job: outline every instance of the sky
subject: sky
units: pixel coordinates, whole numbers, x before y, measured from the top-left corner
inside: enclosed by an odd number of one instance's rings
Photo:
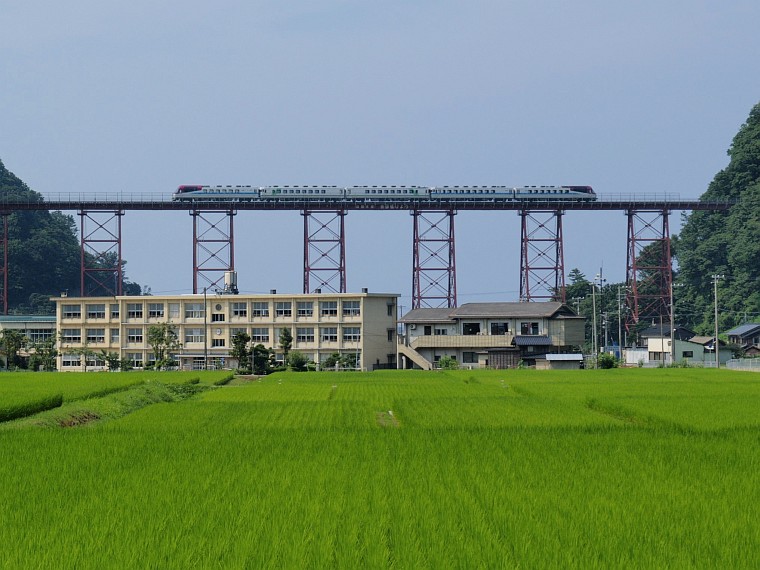
[[[728,161],[726,150],[759,97],[760,5],[756,0],[642,2],[499,0],[313,1],[130,1],[74,0],[66,2],[0,0],[0,160],[33,189],[49,197],[61,193],[172,193],[179,184],[310,184],[525,185],[558,184],[591,185],[598,194],[675,194],[696,199]],[[521,220],[516,212],[460,212],[456,217],[458,303],[518,300]],[[400,293],[402,306],[410,307],[412,272],[412,218],[407,212],[349,212],[346,218],[348,290]],[[277,213],[241,212],[235,217],[236,267],[242,292],[301,292],[303,277],[303,220],[297,211]],[[123,251],[129,279],[150,286],[155,295],[192,292],[192,218],[185,212],[127,212],[123,221]],[[623,212],[568,212],[564,218],[565,272],[577,267],[590,279],[602,268],[610,283],[625,280],[626,220]],[[670,216],[673,233],[680,227],[680,213]]]

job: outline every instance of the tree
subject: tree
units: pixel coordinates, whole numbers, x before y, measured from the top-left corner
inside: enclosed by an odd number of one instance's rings
[[[6,370],[18,368],[22,362],[17,353],[25,346],[28,341],[27,337],[18,331],[11,329],[0,330],[0,344],[6,357]]]
[[[569,272],[568,277],[571,284],[565,287],[567,303],[572,303],[574,299],[581,299],[590,293],[590,283],[579,269],[574,268]]]
[[[290,352],[287,361],[292,370],[296,372],[302,372],[307,370],[308,358],[299,351],[294,350]]]
[[[43,371],[52,371],[56,370],[56,358],[58,354],[55,337],[53,336],[45,340],[32,344],[33,354],[30,358],[30,365],[35,371],[39,369]]]
[[[148,327],[147,336],[147,341],[153,352],[155,359],[155,369],[160,370],[175,365],[176,362],[171,355],[182,347],[178,336],[176,326],[170,323],[157,323]]]
[[[279,337],[279,345],[283,352],[285,362],[289,361],[288,360],[288,355],[292,346],[293,339],[291,330],[287,326],[281,330]]]
[[[252,370],[254,374],[259,375],[269,374],[272,369],[272,360],[274,355],[272,350],[267,348],[262,344],[256,344],[252,349]]]
[[[54,314],[54,304],[48,299],[64,291],[79,294],[81,253],[76,224],[72,216],[44,210],[18,210],[8,215],[8,286],[9,312],[19,314]],[[0,195],[4,200],[28,203],[40,203],[44,201],[40,194],[32,190],[20,179],[7,169],[0,159]],[[89,263],[94,261],[90,255]]]
[[[110,372],[119,371],[121,368],[121,360],[118,353],[114,352],[110,352],[103,349],[101,351],[101,357],[106,363]]]
[[[745,315],[760,315],[760,200],[760,103],[751,110],[747,120],[740,128],[728,150],[730,161],[727,167],[716,174],[702,198],[712,200],[737,200],[737,204],[726,211],[696,211],[684,216],[683,230],[673,241],[673,251],[679,267],[677,300],[681,308],[675,307],[680,321],[701,333],[710,334],[714,326],[712,274],[721,274],[726,276],[718,285],[720,302],[719,327],[723,329],[742,323]]]
[[[242,374],[249,374],[251,371],[251,350],[248,345],[251,340],[251,336],[244,331],[240,331],[232,336],[231,343],[232,346],[230,354],[232,358],[236,359],[238,363],[238,372]]]

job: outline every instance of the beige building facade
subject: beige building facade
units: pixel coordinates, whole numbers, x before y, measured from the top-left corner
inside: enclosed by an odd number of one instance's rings
[[[206,295],[90,297],[84,298],[61,297],[52,299],[56,302],[56,329],[59,335],[58,369],[62,371],[98,370],[106,367],[101,351],[116,353],[130,362],[134,368],[142,368],[155,360],[147,339],[148,329],[152,324],[169,323],[175,326],[182,348],[173,355],[182,369],[234,368],[237,364],[230,359],[231,339],[237,332],[245,332],[252,336],[252,343],[274,349],[277,362],[283,362],[283,353],[278,344],[282,328],[289,328],[293,337],[292,350],[297,350],[316,363],[321,363],[332,354],[353,355],[358,361],[358,367],[368,371],[378,367],[395,367],[396,352],[397,294],[363,293],[332,294]],[[90,356],[85,359],[80,353],[85,346]]]

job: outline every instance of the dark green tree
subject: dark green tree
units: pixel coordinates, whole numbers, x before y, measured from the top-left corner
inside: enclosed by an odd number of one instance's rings
[[[307,370],[308,358],[299,351],[295,350],[290,351],[287,359],[288,364],[293,371],[298,372],[303,372]]]
[[[56,358],[58,354],[56,346],[56,338],[53,336],[48,339],[32,344],[33,353],[30,359],[30,367],[35,370],[52,371],[56,371]]]
[[[147,341],[153,352],[155,359],[155,368],[159,370],[176,365],[176,362],[173,357],[173,353],[180,349],[182,345],[179,339],[176,326],[170,323],[159,323],[148,326]]]
[[[699,332],[709,334],[714,325],[712,275],[719,274],[726,276],[719,283],[719,325],[722,331],[746,320],[757,320],[760,315],[760,103],[754,107],[734,138],[728,152],[730,159],[728,166],[717,174],[701,198],[707,200],[734,200],[738,203],[726,211],[696,211],[684,217],[684,226],[679,236],[673,240],[673,248],[679,269],[678,278],[677,311],[678,319]]]
[[[290,328],[286,327],[281,330],[279,337],[279,345],[282,350],[284,355],[284,359],[287,364],[288,361],[288,355],[291,349],[293,340],[292,333]]]
[[[252,337],[244,331],[240,331],[231,337],[231,349],[230,356],[238,361],[238,372],[242,374],[250,374],[251,370],[251,349],[248,347]]]
[[[18,353],[28,342],[27,337],[17,330],[10,329],[0,330],[0,345],[6,358],[6,369],[14,369],[20,367],[21,363],[21,359]]]
[[[262,344],[256,344],[252,349],[252,359],[253,373],[257,375],[262,375],[269,374],[272,370],[272,362],[274,355],[272,350],[267,348]]]

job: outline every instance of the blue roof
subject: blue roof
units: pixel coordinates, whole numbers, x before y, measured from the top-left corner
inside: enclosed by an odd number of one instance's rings
[[[748,323],[736,327],[730,330],[725,334],[733,336],[738,336],[742,337],[748,334],[755,332],[756,330],[760,330],[760,324],[756,323]]]

